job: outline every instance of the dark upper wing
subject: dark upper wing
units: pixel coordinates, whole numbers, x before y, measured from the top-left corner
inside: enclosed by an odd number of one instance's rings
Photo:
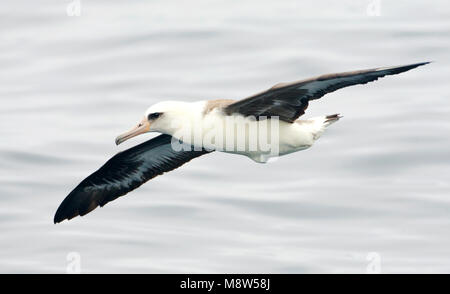
[[[424,62],[409,65],[385,68],[379,68],[341,73],[323,75],[321,76],[291,83],[280,83],[265,91],[244,99],[238,101],[224,108],[226,114],[238,113],[247,116],[254,116],[258,119],[259,116],[279,116],[280,120],[291,122],[295,121],[298,117],[304,114],[310,100],[318,99],[326,94],[345,87],[360,84],[365,84],[387,75],[391,75],[401,73],[430,62]]]
[[[84,215],[95,209],[98,205],[102,206],[111,201],[135,189],[150,179],[159,175],[165,172],[170,171],[199,156],[209,152],[205,150],[199,151],[175,151],[171,145],[172,136],[168,135],[160,135],[156,137],[136,146],[119,153],[106,162],[101,168],[82,181],[63,201],[60,205],[55,215],[54,220],[55,224],[66,219],[70,219],[78,215]]]

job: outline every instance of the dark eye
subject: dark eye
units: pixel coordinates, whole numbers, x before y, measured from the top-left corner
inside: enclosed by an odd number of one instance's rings
[[[156,113],[152,113],[148,115],[148,120],[154,120],[161,116],[162,113],[158,112],[154,112]]]

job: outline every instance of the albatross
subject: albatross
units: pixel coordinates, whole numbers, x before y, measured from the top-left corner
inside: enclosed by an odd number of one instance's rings
[[[61,203],[54,217],[54,223],[84,215],[101,206],[137,188],[152,178],[175,169],[195,158],[216,151],[222,151],[246,156],[258,163],[264,163],[273,158],[308,148],[321,136],[327,127],[341,118],[339,114],[328,115],[307,119],[299,119],[305,112],[311,100],[319,99],[326,94],[348,86],[367,83],[388,75],[398,74],[429,63],[429,61],[401,66],[387,67],[330,74],[288,83],[279,83],[267,90],[241,100],[210,100],[193,102],[167,101],[160,102],[148,108],[142,120],[129,131],[117,137],[115,141],[117,145],[135,136],[150,132],[157,132],[161,134],[141,144],[116,154],[101,167],[76,186]],[[239,132],[243,133],[241,143],[237,144],[235,138]],[[269,143],[263,145],[260,139],[265,136]],[[252,133],[251,129],[258,130]]]

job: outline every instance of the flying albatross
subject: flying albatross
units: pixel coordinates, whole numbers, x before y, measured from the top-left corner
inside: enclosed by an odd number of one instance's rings
[[[305,120],[297,119],[304,114],[311,100],[319,99],[326,94],[348,86],[367,83],[388,75],[398,74],[428,63],[423,62],[407,65],[329,74],[290,83],[280,83],[267,90],[241,100],[214,100],[193,102],[167,101],[158,103],[148,108],[141,122],[131,130],[115,138],[117,145],[137,135],[149,132],[159,132],[161,135],[115,155],[96,171],[83,180],[61,203],[54,217],[55,223],[87,214],[98,206],[102,206],[135,189],[150,179],[179,167],[190,160],[216,150],[244,155],[258,162],[265,163],[273,156],[279,156],[308,148],[320,137],[326,128],[341,118],[338,114],[323,116]],[[229,126],[232,126],[231,137],[235,136],[242,128],[246,129],[242,148],[236,148],[236,142],[222,140],[218,137],[209,141],[204,139],[211,133],[224,134],[223,129],[217,132],[218,126]],[[249,148],[252,139],[248,130],[252,126],[259,128],[256,133],[256,140],[271,131],[272,148],[261,148],[262,144],[253,145],[253,149]],[[237,123],[238,119],[245,124],[246,128]],[[267,122],[277,122],[269,127]],[[190,129],[190,133],[185,130]]]

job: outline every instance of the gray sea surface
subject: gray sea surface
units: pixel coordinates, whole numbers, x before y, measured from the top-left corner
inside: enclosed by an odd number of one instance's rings
[[[75,260],[83,273],[450,273],[450,6],[448,1],[255,1],[160,1],[52,0],[32,1],[2,1],[0,15],[0,273],[64,273],[72,270]],[[135,124],[150,105],[163,100],[191,101],[223,98],[240,99],[277,84],[327,73],[421,62],[435,61],[428,65],[369,84],[342,89],[311,103],[304,117],[341,113],[345,117],[332,126],[311,149],[287,155],[272,163],[258,164],[244,157],[217,152],[199,158],[174,171],[153,179],[138,189],[81,218],[53,225],[53,216],[62,199],[82,180],[116,153],[151,138],[155,134],[146,134],[115,147],[114,138]]]

